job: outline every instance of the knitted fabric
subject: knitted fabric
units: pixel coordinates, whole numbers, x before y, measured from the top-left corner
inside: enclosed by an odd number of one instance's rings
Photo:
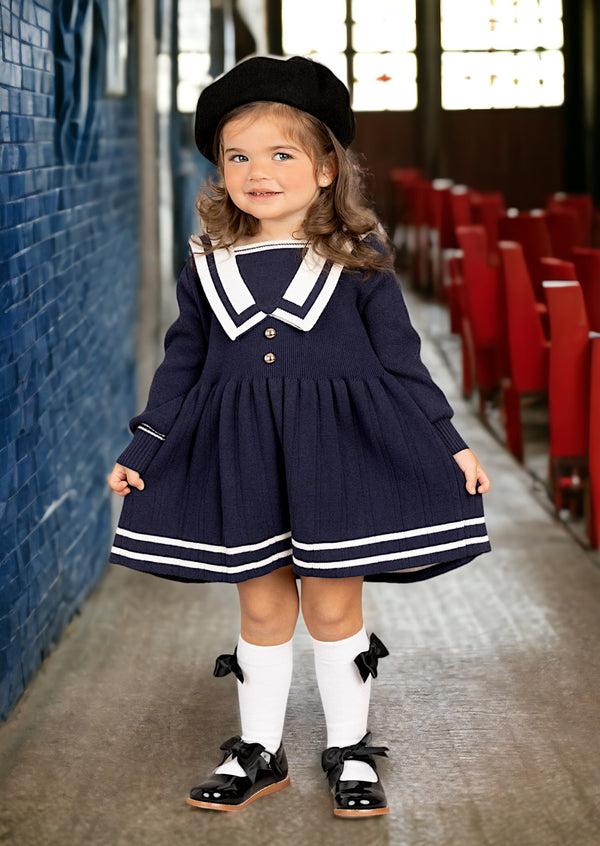
[[[413,581],[446,572],[489,549],[480,495],[467,494],[463,474],[452,456],[466,445],[451,423],[452,409],[420,359],[420,339],[410,323],[398,281],[393,273],[373,273],[366,279],[308,255],[303,261],[301,243],[270,242],[203,257],[197,245],[178,282],[180,316],[166,336],[166,357],[155,375],[146,409],[131,421],[133,440],[117,460],[141,473],[145,491],[134,490],[126,497],[110,560],[163,576],[185,580],[238,582],[292,563],[298,575]]]

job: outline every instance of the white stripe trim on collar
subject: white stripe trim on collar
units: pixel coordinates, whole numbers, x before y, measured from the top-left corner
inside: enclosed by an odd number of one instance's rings
[[[211,274],[207,256],[202,252],[198,243],[191,239],[190,246],[200,280],[212,310],[230,339],[234,340],[267,317],[265,312],[258,310],[239,326],[233,320],[217,290]],[[238,315],[257,304],[240,273],[236,260],[235,250],[217,249],[213,254],[216,269],[226,298]],[[308,331],[314,327],[331,298],[343,269],[343,265],[333,264],[322,289],[307,313],[302,318],[280,306],[269,315],[303,331]],[[281,299],[302,308],[314,289],[326,263],[326,259],[316,255],[310,248]],[[268,249],[273,246],[279,248],[302,247],[302,243],[282,242],[251,245],[238,250]]]
[[[315,282],[319,277],[322,271],[326,261],[324,257],[317,256],[310,248],[282,297],[287,301],[293,303],[298,306],[303,306],[315,286]]]
[[[221,326],[231,340],[234,340],[266,317],[265,313],[259,311],[238,327],[228,313],[216,289],[211,275],[206,256],[198,252],[193,252],[194,258],[197,271],[203,288],[210,305]]]
[[[308,331],[314,327],[328,303],[336,286],[343,269],[342,265],[336,264],[332,266],[327,279],[320,293],[310,309],[304,318],[299,317],[284,309],[278,308],[273,311],[272,316],[277,318],[303,331]],[[284,296],[284,299],[289,300],[289,297]]]
[[[238,246],[234,246],[231,248],[236,255],[258,252],[275,249],[287,249],[300,247],[302,248],[306,247],[308,242],[296,240],[277,240],[275,241],[267,241],[259,242]]]
[[[224,291],[235,311],[239,314],[256,304],[250,291],[246,285],[239,271],[234,253],[224,249],[220,249],[213,252],[216,268]]]

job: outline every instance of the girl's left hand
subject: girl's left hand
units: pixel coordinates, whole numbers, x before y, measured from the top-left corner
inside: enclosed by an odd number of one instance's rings
[[[467,448],[456,453],[453,457],[456,462],[464,473],[466,482],[465,487],[470,494],[474,494],[478,492],[482,494],[487,493],[490,489],[490,481],[475,455],[471,450]]]

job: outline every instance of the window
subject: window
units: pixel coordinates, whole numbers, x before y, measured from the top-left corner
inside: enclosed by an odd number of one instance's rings
[[[181,112],[195,112],[199,91],[212,80],[209,72],[210,64],[210,0],[178,0],[178,64],[177,109]]]
[[[306,55],[328,66],[350,89],[354,109],[358,111],[405,110],[415,109],[417,104],[417,85],[415,0],[301,0],[282,0],[283,42],[284,55]]]
[[[447,110],[560,106],[564,99],[564,74],[562,0],[440,0],[441,24],[441,106]],[[417,108],[416,0],[281,0],[283,47],[284,55],[309,55],[327,66],[348,86],[355,111],[409,111]],[[201,89],[211,81],[214,69],[210,51],[211,0],[178,0],[177,108],[181,112],[193,112]]]
[[[562,7],[561,0],[441,0],[442,78],[442,107],[446,109],[474,109],[559,106],[564,100],[564,77]]]

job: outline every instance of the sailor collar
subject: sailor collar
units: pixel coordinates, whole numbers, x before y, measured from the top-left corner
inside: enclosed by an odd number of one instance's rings
[[[296,241],[276,241],[261,243],[230,249],[218,249],[209,255],[204,254],[202,245],[193,237],[189,243],[199,278],[212,310],[230,339],[234,340],[267,317],[275,318],[307,333],[314,327],[331,298],[343,269],[343,265],[331,263],[309,248],[294,276],[274,309],[268,313],[261,310],[243,279],[236,260],[236,255],[271,249],[285,249],[303,247],[304,243]]]

